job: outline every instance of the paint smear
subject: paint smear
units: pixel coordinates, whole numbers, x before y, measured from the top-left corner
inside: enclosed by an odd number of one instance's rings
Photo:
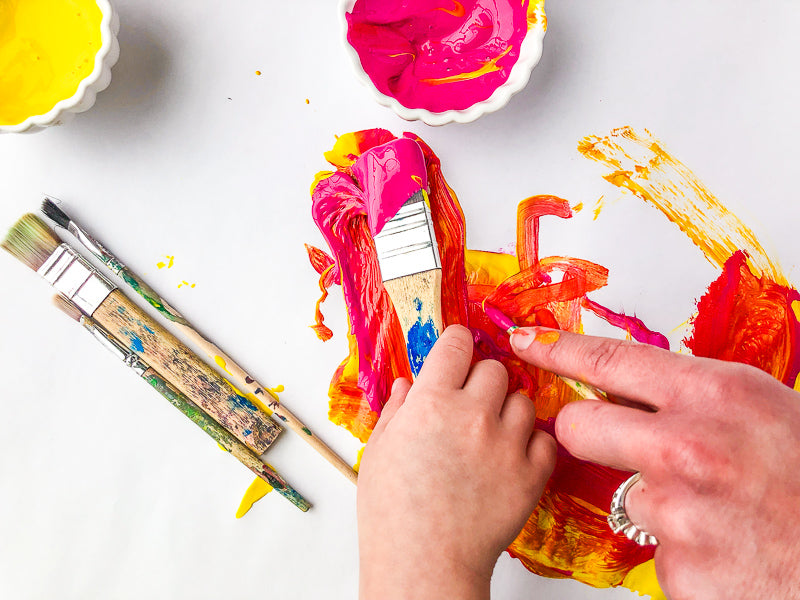
[[[464,217],[454,191],[446,184],[437,155],[415,134],[404,134],[420,146],[426,165],[431,213],[442,262],[442,313],[444,325],[459,323],[471,328],[475,342],[473,361],[489,358],[500,360],[509,372],[509,392],[521,391],[537,405],[537,427],[553,433],[554,418],[564,404],[579,398],[561,379],[521,362],[510,349],[508,334],[483,312],[484,303],[496,308],[519,326],[535,325],[581,333],[583,313],[591,312],[620,330],[620,335],[669,349],[668,339],[636,318],[597,303],[590,295],[607,284],[609,269],[580,257],[539,256],[539,227],[554,218],[569,219],[574,214],[567,200],[553,196],[534,196],[521,201],[517,209],[516,255],[467,250]],[[684,165],[672,157],[656,138],[624,127],[604,137],[590,136],[579,144],[580,153],[611,168],[605,178],[657,208],[686,234],[721,272],[700,300],[686,345],[695,354],[752,363],[793,387],[798,381],[799,297],[747,227],[722,206]],[[329,391],[329,418],[366,442],[395,378],[412,374],[402,332],[381,281],[364,202],[364,189],[351,168],[362,154],[395,138],[386,130],[374,129],[340,136],[325,157],[335,169],[315,178],[312,193],[314,218],[333,253],[306,246],[323,294],[315,308],[318,337],[328,339],[333,332],[323,324],[321,305],[331,285],[342,285],[349,319],[348,355],[334,372]],[[612,494],[629,474],[576,459],[559,446],[556,466],[539,504],[508,552],[533,572],[547,577],[572,578],[597,587],[624,586],[662,599],[653,567],[653,551],[612,533],[605,522]]]
[[[560,334],[556,331],[550,331],[546,332],[539,332],[534,336],[534,341],[545,345],[549,345],[555,343],[560,338]]]
[[[261,499],[267,494],[273,490],[273,487],[259,477],[256,477],[246,491],[244,496],[241,501],[236,513],[236,519],[243,517],[252,507],[257,501]]]
[[[158,269],[166,268],[169,269],[173,267],[174,261],[174,256],[170,255],[165,255],[166,262],[160,260],[156,265]]]

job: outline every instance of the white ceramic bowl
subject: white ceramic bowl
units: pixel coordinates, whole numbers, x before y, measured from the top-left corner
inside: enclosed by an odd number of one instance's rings
[[[339,13],[344,48],[349,56],[357,77],[362,83],[370,89],[379,103],[392,109],[402,118],[408,120],[420,120],[429,125],[438,126],[453,122],[465,123],[473,121],[483,115],[497,110],[505,106],[513,95],[520,91],[527,85],[532,71],[541,57],[543,40],[546,30],[546,20],[543,1],[537,11],[536,23],[529,28],[521,46],[519,58],[513,66],[507,80],[493,91],[490,97],[476,103],[465,109],[433,112],[420,108],[409,108],[404,106],[395,98],[382,93],[375,86],[363,68],[359,55],[347,39],[348,26],[346,16],[352,9],[357,0],[340,0]]]
[[[20,123],[15,125],[0,125],[0,133],[8,132],[13,133],[40,131],[42,128],[65,123],[76,113],[86,111],[94,105],[97,93],[105,89],[111,81],[111,69],[119,58],[119,47],[117,36],[119,29],[119,21],[118,14],[108,0],[95,0],[102,13],[101,28],[101,46],[95,56],[94,67],[91,73],[79,83],[77,90],[71,97],[61,100],[47,113],[30,116]]]

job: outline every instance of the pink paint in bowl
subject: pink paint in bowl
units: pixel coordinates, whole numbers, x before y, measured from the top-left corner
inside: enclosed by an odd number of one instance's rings
[[[467,122],[506,104],[512,95],[523,88],[540,56],[546,21],[542,0],[401,0],[397,2],[382,0],[342,0],[342,7],[348,48],[361,79],[372,87],[380,103],[392,107],[403,119],[420,119],[433,126],[453,121]]]

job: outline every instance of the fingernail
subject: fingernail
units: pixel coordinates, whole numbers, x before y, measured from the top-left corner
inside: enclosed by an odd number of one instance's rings
[[[527,350],[533,342],[535,338],[527,328],[518,328],[511,333],[510,340],[510,344],[516,351],[521,352]]]

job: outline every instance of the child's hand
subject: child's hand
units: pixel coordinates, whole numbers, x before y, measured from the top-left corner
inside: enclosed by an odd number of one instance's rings
[[[496,361],[481,361],[471,368],[472,338],[466,327],[450,326],[435,344],[413,386],[406,379],[398,379],[365,451],[361,465],[358,490],[358,511],[361,587],[361,599],[424,598],[488,598],[490,576],[498,556],[513,541],[537,503],[555,462],[555,442],[546,432],[534,431],[535,411],[532,401],[519,394],[506,395],[508,382],[506,369]]]

